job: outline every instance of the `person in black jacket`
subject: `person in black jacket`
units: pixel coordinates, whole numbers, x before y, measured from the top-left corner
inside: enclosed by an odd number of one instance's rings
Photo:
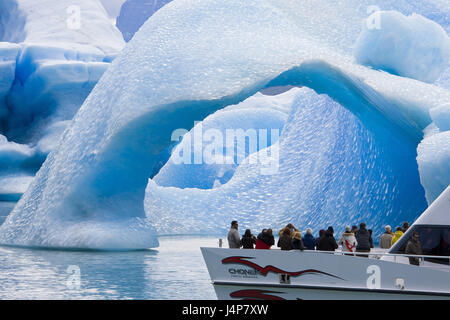
[[[291,241],[292,241],[291,233],[290,229],[286,228],[285,228],[279,239],[277,245],[281,250],[288,251],[292,249]]]
[[[359,230],[355,233],[355,235],[357,242],[356,252],[370,252],[370,249],[373,248],[373,241],[371,236],[369,232],[366,228],[366,224],[361,222]],[[357,255],[360,257],[368,257],[368,255]]]
[[[324,251],[336,251],[334,250],[338,248],[338,246],[335,239],[333,235],[334,231],[332,227],[329,227],[325,232],[323,236],[324,237],[319,238],[317,246],[317,250]]]
[[[246,230],[241,240],[241,245],[243,248],[244,249],[254,249],[254,245],[256,244],[256,237],[252,234],[250,229],[246,229]]]
[[[272,229],[263,229],[263,231],[259,234],[258,234],[256,243],[255,248],[256,249],[270,249],[271,246],[275,243]]]
[[[301,233],[300,231],[296,231],[293,233],[291,245],[292,249],[296,250],[300,250],[302,251],[306,249],[303,243]]]

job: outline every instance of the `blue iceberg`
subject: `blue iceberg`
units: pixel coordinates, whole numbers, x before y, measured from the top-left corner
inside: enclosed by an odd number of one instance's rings
[[[38,2],[30,0],[5,0],[0,2],[0,134],[7,137],[10,143],[20,144],[22,149],[29,149],[33,152],[27,152],[28,159],[15,163],[14,157],[10,158],[9,164],[5,162],[7,158],[3,156],[0,172],[1,187],[0,198],[12,192],[16,193],[19,189],[23,192],[27,189],[23,184],[18,188],[4,181],[15,181],[14,176],[19,179],[23,176],[32,177],[39,169],[48,154],[57,143],[62,132],[68,125],[76,112],[109,65],[111,61],[123,47],[124,43],[120,33],[109,20],[100,2],[96,0],[82,0],[75,3],[69,0],[54,1],[48,0]],[[8,170],[13,167],[20,170]]]

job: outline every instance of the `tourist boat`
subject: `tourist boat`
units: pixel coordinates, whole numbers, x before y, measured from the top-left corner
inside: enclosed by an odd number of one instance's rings
[[[339,299],[450,299],[450,243],[450,185],[417,220],[388,252],[371,252],[369,257],[344,254],[340,252],[297,250],[288,251],[215,248],[201,248],[202,253],[218,299],[262,300]],[[414,256],[404,254],[404,249],[413,231],[419,232],[424,255]],[[420,262],[419,266],[409,264],[409,257],[419,258]]]

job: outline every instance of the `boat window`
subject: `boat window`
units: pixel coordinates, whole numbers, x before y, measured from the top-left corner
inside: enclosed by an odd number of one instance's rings
[[[419,234],[419,240],[422,246],[423,255],[446,256],[450,255],[450,226],[421,226],[413,226],[405,235],[401,237],[391,250],[392,253],[405,253],[405,250],[407,243],[410,239],[413,231],[417,231]],[[425,260],[430,262],[444,264],[449,264],[449,259],[436,259],[426,258]]]

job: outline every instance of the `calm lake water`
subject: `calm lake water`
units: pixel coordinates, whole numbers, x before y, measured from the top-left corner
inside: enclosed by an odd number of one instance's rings
[[[0,299],[176,299],[217,299],[202,256],[200,250],[201,246],[218,247],[218,236],[175,236],[171,237],[159,237],[160,247],[151,250],[128,252],[68,251],[26,249],[0,246]],[[0,203],[0,225],[14,204]]]

